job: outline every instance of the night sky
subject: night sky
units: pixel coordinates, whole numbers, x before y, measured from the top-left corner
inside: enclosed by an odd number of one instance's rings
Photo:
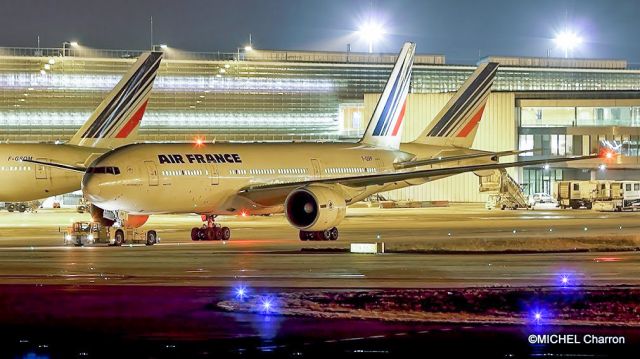
[[[89,47],[120,49],[148,49],[150,45],[150,15],[154,21],[154,44],[166,43],[173,47],[194,51],[234,51],[248,42],[248,35],[252,34],[254,47],[265,49],[342,50],[351,42],[353,51],[367,51],[367,44],[355,33],[360,23],[371,17],[384,24],[387,32],[383,40],[375,47],[375,51],[396,52],[405,40],[417,41],[419,53],[445,53],[448,63],[474,63],[479,56],[494,55],[544,56],[550,51],[551,56],[564,56],[552,41],[555,33],[567,26],[584,38],[584,43],[572,54],[576,57],[621,58],[640,64],[640,0],[476,0],[431,1],[427,0],[325,0],[321,1],[299,0],[229,0],[221,1],[189,0],[1,0],[0,5],[0,46],[36,46],[36,37],[40,36],[42,47],[60,47],[64,40],[75,40]]]

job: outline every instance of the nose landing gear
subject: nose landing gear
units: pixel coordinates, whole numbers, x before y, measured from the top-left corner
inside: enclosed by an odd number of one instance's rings
[[[334,241],[338,239],[339,235],[338,229],[335,227],[321,231],[299,231],[299,237],[301,241],[330,241],[328,240]]]
[[[204,222],[202,227],[196,227],[192,228],[191,233],[191,238],[193,241],[212,240],[219,240],[226,241],[230,239],[231,233],[230,229],[215,223],[215,219],[216,215],[203,215],[202,217]]]

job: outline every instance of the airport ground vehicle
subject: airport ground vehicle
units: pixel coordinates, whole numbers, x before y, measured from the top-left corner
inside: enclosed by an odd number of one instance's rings
[[[23,213],[21,212],[26,212],[28,206],[26,202],[18,202],[20,203],[12,202],[5,202],[4,207],[8,212],[15,212],[17,211]]]
[[[496,208],[503,210],[508,209],[530,208],[529,200],[524,193],[524,186],[518,183],[509,175],[505,169],[495,170],[490,176],[479,176],[479,188],[480,192],[491,192],[485,204],[485,208],[490,210]]]
[[[84,198],[81,198],[79,202],[76,207],[76,211],[79,213],[83,213],[87,211],[89,207],[90,203],[89,205]]]
[[[41,202],[39,201],[32,201],[28,202],[4,202],[4,209],[5,209],[9,212],[18,212],[23,213],[29,211],[34,211],[40,206]]]
[[[532,210],[541,209],[552,209],[559,208],[559,204],[552,196],[546,193],[535,193],[529,197],[529,206]]]
[[[583,207],[591,210],[593,203],[593,195],[596,189],[596,182],[588,181],[560,181],[556,183],[557,188],[556,193],[556,199],[562,209],[568,208],[577,209]]]
[[[79,246],[93,244],[103,243],[115,246],[119,246],[126,243],[143,243],[147,245],[153,245],[160,242],[156,232],[152,230],[147,231],[139,228],[125,228],[105,226],[97,222],[78,221],[72,223],[64,234],[64,243]]]
[[[485,208],[490,210],[493,209],[502,209],[500,210],[511,209],[516,210],[520,207],[518,203],[514,200],[512,196],[504,193],[499,193],[497,194],[493,194],[489,195],[487,200],[485,204]]]
[[[556,202],[554,198],[550,195],[546,193],[535,193],[529,196],[529,205],[532,206],[537,203],[547,203]]]
[[[599,211],[613,211],[620,212],[624,210],[631,210],[640,209],[640,181],[603,181],[598,183],[593,208]]]
[[[64,234],[64,244],[73,244],[77,246],[88,244],[98,243],[106,241],[108,238],[106,231],[106,227],[101,226],[98,222],[73,222]]]

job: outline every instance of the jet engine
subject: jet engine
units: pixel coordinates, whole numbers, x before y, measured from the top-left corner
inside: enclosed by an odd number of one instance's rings
[[[111,211],[106,211],[90,203],[90,211],[93,221],[99,223],[104,226],[113,226],[116,222],[120,222],[123,227],[130,228],[136,228],[140,227],[146,223],[149,217],[148,215],[136,215],[128,214],[124,216],[119,215],[115,212]]]
[[[285,216],[291,225],[301,230],[308,231],[322,231],[336,226],[344,219],[346,212],[346,203],[343,195],[329,187],[318,185],[310,185],[312,186],[298,188],[290,193],[285,200]]]
[[[149,217],[149,215],[136,215],[128,214],[124,220],[123,219],[124,225],[125,227],[130,228],[136,228],[140,227],[146,223]]]

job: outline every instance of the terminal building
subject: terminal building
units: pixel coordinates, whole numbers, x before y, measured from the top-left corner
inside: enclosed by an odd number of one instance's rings
[[[140,141],[191,141],[197,135],[212,141],[357,141],[362,134],[395,59],[395,54],[253,50],[233,53],[192,53],[167,48],[139,134]],[[558,164],[509,170],[512,177],[523,186],[526,193],[553,192],[554,182],[569,179],[640,179],[639,147],[640,141],[640,70],[631,69],[625,60],[559,59],[553,58],[487,57],[478,62],[492,61],[501,63],[473,148],[489,150],[534,149],[539,151],[523,155],[521,159],[549,158],[557,156],[584,155],[596,151],[601,140],[621,144],[623,156],[599,170],[597,161]],[[77,130],[105,95],[133,63],[141,51],[111,50],[66,47],[62,48],[0,48],[0,140],[7,142],[65,141]],[[403,136],[405,142],[414,139],[476,67],[447,64],[443,55],[416,54]],[[472,174],[463,174],[446,179],[385,194],[389,199],[410,200],[444,200],[464,202],[483,202],[487,196],[478,191],[478,178]]]

